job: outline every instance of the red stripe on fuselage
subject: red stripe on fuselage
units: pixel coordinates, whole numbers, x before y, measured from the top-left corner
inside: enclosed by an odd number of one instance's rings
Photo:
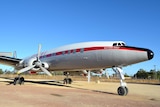
[[[62,52],[57,52],[56,55],[62,55]]]
[[[42,58],[54,56],[62,55],[74,53],[84,52],[89,51],[104,50],[114,49],[115,50],[126,50],[141,51],[146,51],[142,48],[131,47],[125,46],[118,46],[120,47],[116,46],[106,46],[102,47],[103,46],[99,47],[93,47],[81,48],[77,49],[67,50],[59,52],[49,54],[42,56],[39,57]]]
[[[51,57],[53,55],[51,54],[47,54],[46,57]]]
[[[106,48],[104,47],[91,47],[87,48],[84,48],[84,51],[89,51],[98,50],[102,50]]]

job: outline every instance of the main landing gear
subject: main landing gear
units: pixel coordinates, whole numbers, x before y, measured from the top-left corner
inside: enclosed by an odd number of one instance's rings
[[[71,84],[72,83],[72,79],[67,76],[69,76],[69,72],[64,72],[64,74],[66,77],[63,81],[64,84]]]
[[[117,73],[120,79],[120,86],[117,90],[118,95],[125,96],[128,94],[128,90],[126,82],[124,82],[125,78],[123,74],[123,72],[122,68],[118,67],[114,67],[112,68],[116,73],[116,75]]]
[[[20,85],[24,84],[24,77],[20,77],[20,75],[17,76],[19,77],[15,77],[13,83],[14,85],[19,84]]]

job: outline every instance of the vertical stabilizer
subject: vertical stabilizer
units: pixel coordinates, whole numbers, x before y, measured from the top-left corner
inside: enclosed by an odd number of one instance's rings
[[[15,50],[13,53],[13,57],[16,58],[17,58],[17,52]]]

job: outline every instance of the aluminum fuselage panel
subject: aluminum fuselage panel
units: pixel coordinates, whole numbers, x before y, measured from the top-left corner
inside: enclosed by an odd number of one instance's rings
[[[142,51],[128,50],[112,49],[108,49],[106,50],[97,50],[85,52],[73,53],[56,56],[49,57],[49,58],[42,59],[41,58],[42,62],[46,62],[48,63],[50,67],[49,70],[66,70],[64,71],[71,70],[84,70],[89,69],[87,70],[94,69],[98,69],[109,68],[115,66],[124,66],[140,62],[147,60],[148,60],[147,53],[148,52]]]

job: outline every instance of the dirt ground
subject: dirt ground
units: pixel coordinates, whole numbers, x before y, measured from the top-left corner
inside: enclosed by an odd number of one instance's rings
[[[0,78],[0,107],[54,107],[160,107],[160,85],[156,85],[136,84],[128,84],[129,92],[130,93],[126,96],[121,96],[117,95],[117,88],[119,87],[119,83],[103,82],[98,83],[94,82],[88,83],[84,81],[74,81],[72,85],[64,85],[60,83],[54,81],[27,79],[24,85],[19,85],[13,86],[12,81],[8,79],[4,79]]]

